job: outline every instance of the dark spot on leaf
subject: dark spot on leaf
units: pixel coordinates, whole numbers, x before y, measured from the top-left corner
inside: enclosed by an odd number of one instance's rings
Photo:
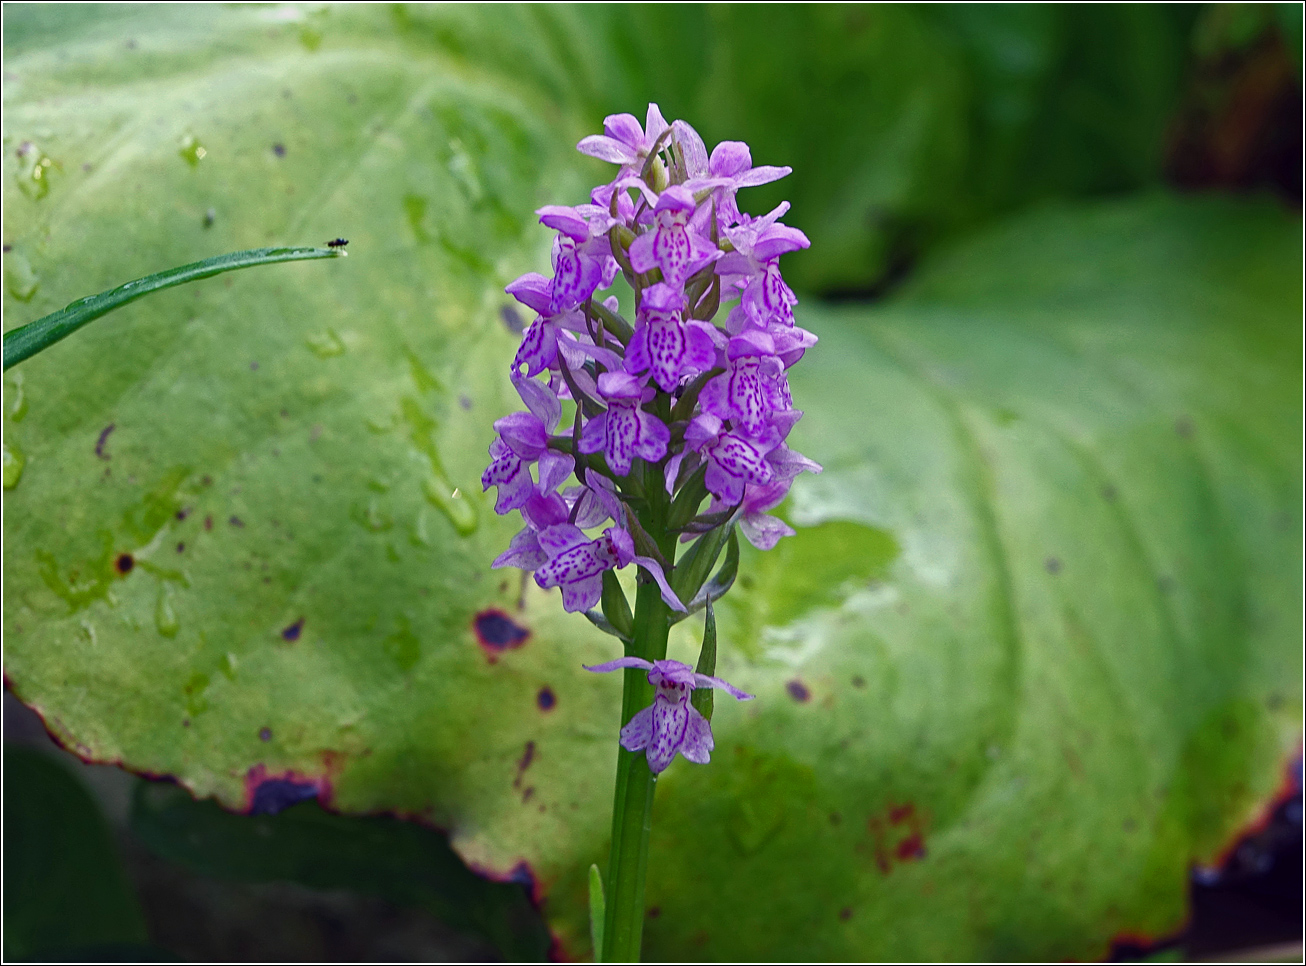
[[[473,404],[471,399],[465,395],[461,395],[459,398],[459,403],[462,409],[466,410],[470,410]]]
[[[914,813],[914,806],[909,803],[903,805],[891,806],[889,813],[889,820],[891,824],[900,824],[911,818]]]
[[[501,308],[500,315],[502,320],[509,331],[516,335],[521,335],[525,330],[526,326],[524,321],[521,316],[513,306],[505,306]]]
[[[179,542],[176,547],[176,552],[180,553],[184,552],[185,548],[185,542]]]
[[[1118,493],[1116,489],[1113,485],[1107,484],[1102,488],[1101,495],[1108,502],[1113,502],[1117,499]]]
[[[175,516],[178,521],[184,521],[192,510],[188,507],[185,508],[182,508],[176,511]]]
[[[100,432],[95,449],[95,455],[100,459],[108,461],[111,457],[104,449],[109,436],[115,428],[115,424],[111,423]]]
[[[533,797],[535,790],[534,786],[529,786],[523,790],[522,799],[522,804],[526,804]]]
[[[1185,415],[1178,418],[1174,425],[1174,429],[1177,435],[1184,439],[1189,439],[1193,436],[1194,427],[1191,418]]]
[[[646,911],[647,918],[654,919],[658,918],[661,913],[660,907],[656,906],[652,906]]]
[[[12,251],[12,246],[8,244],[3,244],[2,249],[3,253],[8,253]]]
[[[279,158],[284,157],[286,152],[285,146],[279,142],[272,145],[272,152]]]
[[[832,812],[829,816],[829,820],[832,825],[837,825],[841,823],[841,817],[840,813]]]
[[[905,838],[899,842],[895,850],[896,857],[901,861],[918,860],[924,858],[926,854],[922,834],[918,831],[914,831]]]
[[[129,553],[120,553],[115,560],[115,569],[121,574],[125,575],[131,572],[135,563],[133,556]]]
[[[256,361],[250,361],[250,367],[251,371],[257,371],[259,367],[259,363]]]
[[[1062,562],[1057,558],[1053,556],[1049,556],[1044,563],[1045,570],[1051,575],[1056,575],[1062,570]]]
[[[542,711],[550,711],[556,706],[556,697],[550,688],[542,687],[537,695],[537,704]]]
[[[805,702],[809,700],[811,696],[810,691],[806,685],[799,680],[795,679],[790,681],[786,685],[786,690],[790,697],[799,702]]]
[[[533,761],[535,755],[536,747],[534,740],[525,742],[523,754],[517,765],[517,772],[516,777],[513,783],[513,788],[520,788],[524,774]]]
[[[851,907],[843,907],[839,912],[839,917],[841,921],[846,921],[850,919],[852,915],[852,911]]]
[[[212,227],[216,220],[216,210],[211,207],[206,210],[202,220],[202,225],[205,229]]]
[[[1174,590],[1175,582],[1173,578],[1167,575],[1163,575],[1157,578],[1157,587],[1160,592],[1164,594],[1169,594]]]
[[[525,862],[519,862],[511,871],[507,877],[506,881],[522,885],[533,898],[535,895],[536,879],[529,865]]]
[[[213,484],[213,480],[211,476],[206,474],[201,479],[201,485],[205,487],[211,486]]]
[[[191,726],[191,722],[189,718],[185,718],[182,722],[183,727],[189,728]]]
[[[295,622],[283,629],[281,633],[282,638],[289,642],[297,641],[300,637],[306,619],[301,617]]]
[[[269,776],[261,763],[251,769],[246,778],[246,782],[249,805],[246,812],[253,815],[273,815],[295,804],[320,797],[326,790],[324,780],[304,778],[292,772],[279,776]]]
[[[859,675],[855,675],[851,680],[852,686],[856,688],[864,688],[866,683],[864,678]]]
[[[530,636],[530,631],[514,622],[508,615],[497,609],[491,609],[478,613],[473,620],[473,628],[480,643],[492,657],[502,652],[522,646]]]
[[[213,520],[211,515],[206,515],[204,522],[204,529],[207,531],[211,531],[213,527]]]
[[[259,730],[258,735],[259,739],[264,742],[269,742],[272,738],[272,733],[271,729],[265,726]]]
[[[243,521],[236,515],[232,515],[228,521],[230,525],[239,528],[243,528],[245,525]]]

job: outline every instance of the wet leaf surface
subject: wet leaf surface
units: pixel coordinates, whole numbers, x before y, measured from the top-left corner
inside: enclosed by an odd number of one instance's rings
[[[239,247],[350,238],[349,259],[198,283],[133,305],[5,376],[5,441],[24,461],[5,497],[5,670],[16,693],[79,755],[177,779],[231,809],[264,812],[310,797],[346,814],[393,812],[441,826],[473,869],[530,882],[565,950],[587,952],[587,869],[606,852],[619,692],[579,666],[617,656],[614,644],[517,574],[487,568],[514,530],[478,491],[493,420],[515,406],[506,368],[516,342],[502,285],[548,260],[533,208],[574,197],[601,174],[569,150],[595,124],[571,78],[569,12],[546,16],[538,46],[516,13],[456,8],[467,29],[534,52],[516,73],[475,57],[421,20],[344,10],[308,22],[274,8],[152,10],[148,21],[91,21],[57,47],[33,42],[7,65],[4,178],[29,177],[12,146],[29,141],[52,160],[47,192],[6,192],[6,224],[38,287],[5,297],[7,327],[142,273]],[[649,959],[1063,958],[1102,955],[1113,934],[1162,932],[1180,925],[1188,863],[1211,855],[1266,801],[1300,729],[1300,225],[1269,207],[1155,199],[1033,213],[939,256],[906,293],[884,309],[799,307],[822,340],[793,375],[806,415],[794,442],[827,468],[796,486],[784,512],[801,534],[772,555],[747,554],[736,589],[720,604],[720,674],[759,697],[717,708],[714,765],[670,768],[657,795],[647,936]],[[670,656],[692,662],[700,623],[675,629]]]

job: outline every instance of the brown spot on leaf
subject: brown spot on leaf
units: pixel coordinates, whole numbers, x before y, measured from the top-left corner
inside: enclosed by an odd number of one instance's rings
[[[517,765],[517,773],[512,786],[520,789],[525,772],[530,766],[534,759],[536,750],[536,744],[532,739],[525,743],[523,754]]]

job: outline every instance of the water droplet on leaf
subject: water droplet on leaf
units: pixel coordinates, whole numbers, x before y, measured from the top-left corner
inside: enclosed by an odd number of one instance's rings
[[[17,182],[21,191],[33,200],[40,200],[48,195],[50,184],[51,171],[62,166],[44,154],[36,145],[29,141],[24,141],[17,150],[18,162]]]
[[[179,154],[186,163],[194,169],[207,154],[207,150],[194,135],[188,134],[182,140]]]
[[[167,582],[160,584],[155,611],[155,622],[158,632],[165,637],[171,638],[176,636],[179,630],[179,622],[172,606],[170,593]]]
[[[16,250],[9,253],[5,259],[4,270],[6,288],[15,299],[24,302],[30,301],[40,286],[40,277],[33,269],[29,261],[22,252]]]
[[[2,449],[3,471],[3,487],[5,491],[13,490],[19,483],[26,463],[26,457],[16,443],[12,444],[5,442]]]
[[[445,478],[438,473],[433,472],[424,482],[424,491],[426,498],[446,516],[460,535],[466,537],[475,532],[477,525],[477,513],[475,505]]]
[[[13,373],[10,395],[9,414],[14,422],[21,422],[27,413],[28,402],[24,387],[24,378],[21,372]]]
[[[343,355],[346,350],[345,344],[334,330],[328,329],[326,332],[310,336],[305,340],[307,345],[314,355],[321,359],[325,359]]]

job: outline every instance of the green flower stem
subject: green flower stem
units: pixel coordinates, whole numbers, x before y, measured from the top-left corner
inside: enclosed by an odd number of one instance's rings
[[[78,300],[51,314],[6,333],[3,338],[3,370],[8,369],[68,336],[86,324],[129,302],[153,292],[237,269],[281,262],[344,257],[344,249],[296,247],[292,248],[266,248],[233,252],[150,275],[95,295]]]
[[[649,838],[656,778],[650,771],[645,754],[619,748],[611,850],[608,872],[602,962],[636,962],[640,960]],[[626,653],[650,661],[665,659],[669,628],[669,611],[655,582],[640,583],[636,598],[633,640]],[[621,726],[652,702],[652,690],[645,670],[625,669]],[[666,505],[651,506],[645,526],[668,561],[674,559],[676,545],[675,534],[666,534]]]

